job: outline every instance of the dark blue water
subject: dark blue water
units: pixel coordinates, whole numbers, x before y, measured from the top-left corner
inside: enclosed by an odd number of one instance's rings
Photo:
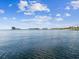
[[[77,31],[66,31],[50,30],[17,30],[13,31],[0,31],[0,59],[79,59],[79,32]]]

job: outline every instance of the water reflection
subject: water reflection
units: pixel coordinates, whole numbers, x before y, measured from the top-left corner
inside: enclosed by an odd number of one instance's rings
[[[0,59],[79,59],[79,39],[78,41],[79,37],[79,32],[73,31],[56,31],[48,30],[44,31],[46,30],[40,31],[42,30],[38,31],[40,30],[32,30],[34,31],[28,30],[29,31],[25,30],[27,31],[23,30],[18,30],[20,31],[0,31]]]

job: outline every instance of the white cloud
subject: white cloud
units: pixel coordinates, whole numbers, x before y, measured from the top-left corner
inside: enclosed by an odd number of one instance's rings
[[[31,5],[32,12],[33,11],[45,11],[50,12],[50,11],[47,6],[40,3],[35,3]]]
[[[6,12],[2,9],[0,9],[0,14],[2,14]]]
[[[7,17],[3,17],[4,21],[5,20],[9,19]]]
[[[71,16],[71,14],[69,13],[64,14],[67,16]]]
[[[21,11],[25,11],[27,6],[28,6],[28,2],[26,1],[20,0],[20,3],[18,4],[19,8]]]
[[[36,16],[33,18],[28,20],[26,19],[22,20],[24,23],[24,21],[27,22],[38,22],[36,23],[41,22],[47,22],[51,20],[52,20],[54,19],[50,16]]]
[[[58,16],[58,17],[62,15],[59,13],[55,15]]]
[[[70,6],[65,6],[67,7],[64,9],[69,10],[71,9]]]
[[[58,21],[63,21],[65,19],[61,17],[56,17],[56,18],[49,16],[38,16],[40,15],[33,17],[35,18],[29,19],[28,20],[26,19],[20,20],[25,23],[27,22],[30,23],[39,23],[37,24],[42,23],[50,23],[51,24],[50,20],[51,21],[55,21],[53,20]]]
[[[65,20],[61,17],[59,17],[54,19],[57,21],[61,21]]]
[[[23,13],[26,15],[30,15],[34,14],[34,13],[27,11]]]
[[[37,3],[37,1],[29,1],[31,5],[32,4]]]
[[[16,17],[4,17],[1,19],[9,21],[10,19],[12,21],[16,20]]]
[[[21,20],[21,23],[25,24],[23,25],[28,25],[30,27],[51,27],[49,25],[51,24],[50,20],[53,20],[51,16],[38,16],[40,15],[36,16],[33,18],[29,19],[25,19]]]
[[[40,21],[40,22],[44,21],[48,21],[53,19],[52,18],[51,16],[35,16],[35,19],[38,19],[35,21]]]
[[[73,0],[75,1],[71,1],[71,6],[75,9],[79,9],[79,0]]]
[[[37,10],[38,12],[41,11],[50,12],[50,10],[47,5],[39,3],[35,1],[30,1],[28,4],[28,2],[24,0],[20,0],[20,4],[19,2],[18,6],[20,10],[21,11],[17,11],[19,12],[23,11],[25,15],[27,15],[34,14]]]
[[[14,5],[10,4],[9,3],[8,7],[12,7]]]
[[[12,17],[12,20],[15,20],[16,18],[17,17]]]

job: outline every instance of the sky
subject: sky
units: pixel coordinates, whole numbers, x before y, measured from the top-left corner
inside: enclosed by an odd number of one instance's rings
[[[42,28],[54,28],[59,27],[74,26],[78,26],[79,24],[79,0],[0,0],[0,29],[7,29],[12,27],[13,26],[20,28],[37,28],[35,27]]]

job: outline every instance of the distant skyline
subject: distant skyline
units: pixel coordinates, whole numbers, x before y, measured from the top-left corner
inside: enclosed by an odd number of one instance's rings
[[[7,29],[13,26],[20,28],[30,28],[28,27],[32,28],[32,27],[34,28],[39,27],[37,28],[41,28],[45,27],[43,28],[57,27],[72,26],[79,25],[79,0],[0,0],[0,29]]]

